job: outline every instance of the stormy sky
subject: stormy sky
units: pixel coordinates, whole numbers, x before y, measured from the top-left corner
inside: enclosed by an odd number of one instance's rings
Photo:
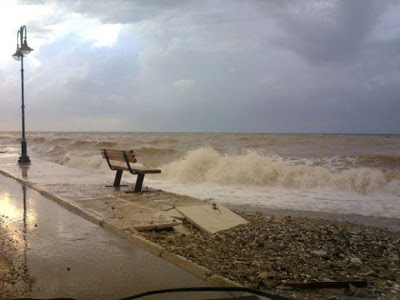
[[[137,131],[298,132],[327,133],[400,133],[400,1],[378,1],[359,0],[329,1],[205,0],[125,1],[121,0],[49,1],[8,1],[0,1],[0,130],[20,130],[21,117],[20,64],[11,57],[16,48],[16,33],[20,26],[26,24],[28,31],[28,44],[35,49],[25,60],[25,87],[26,125],[28,131]]]

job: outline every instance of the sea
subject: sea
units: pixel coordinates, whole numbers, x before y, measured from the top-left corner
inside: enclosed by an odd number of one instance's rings
[[[393,218],[400,218],[400,135],[299,134],[223,133],[168,133],[144,132],[122,133],[98,132],[27,132],[28,153],[34,163],[35,159],[46,160],[69,167],[106,175],[111,178],[115,175],[109,169],[99,150],[103,148],[131,149],[135,151],[139,164],[146,167],[161,168],[162,174],[146,175],[145,185],[155,188],[205,199],[211,199],[217,203],[229,205],[239,205],[247,207],[319,212]],[[0,150],[19,153],[21,137],[20,132],[0,132]],[[125,175],[123,179],[134,182],[133,176]]]

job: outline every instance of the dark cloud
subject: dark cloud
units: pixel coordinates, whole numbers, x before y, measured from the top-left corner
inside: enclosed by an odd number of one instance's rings
[[[288,132],[358,132],[362,133],[399,132],[400,56],[400,37],[394,28],[400,28],[400,3],[395,1],[274,1],[88,1],[57,1],[58,17],[35,21],[31,32],[44,35],[60,20],[68,20],[70,13],[76,13],[103,23],[125,24],[113,47],[99,47],[75,34],[68,34],[42,46],[36,57],[42,65],[27,81],[31,102],[32,125],[44,131],[47,125],[42,118],[51,114],[50,122],[54,128],[81,130],[226,131]]]
[[[314,3],[317,7],[309,8],[311,2],[306,2],[293,11],[284,11],[278,21],[286,32],[285,36],[277,38],[276,42],[289,50],[297,53],[316,63],[329,63],[333,62],[346,63],[354,59],[363,50],[387,4],[380,1],[365,1],[355,0],[349,1],[341,0],[335,1],[319,2],[319,7],[315,1]]]

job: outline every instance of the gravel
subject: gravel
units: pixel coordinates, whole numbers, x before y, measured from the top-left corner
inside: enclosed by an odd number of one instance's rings
[[[169,251],[180,255],[223,276],[248,287],[255,288],[298,299],[361,299],[365,298],[386,299],[400,299],[400,246],[400,233],[373,227],[366,227],[346,222],[339,222],[299,217],[282,216],[248,211],[235,211],[249,221],[249,225],[243,225],[212,235],[200,231],[189,223],[185,223],[189,232],[185,234],[169,230],[142,232],[144,237],[162,246]],[[346,289],[315,289],[311,290],[295,289],[286,285],[290,282],[350,281],[368,281],[367,288],[357,288],[353,286]]]

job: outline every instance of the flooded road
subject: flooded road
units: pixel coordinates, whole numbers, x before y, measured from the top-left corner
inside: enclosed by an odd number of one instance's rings
[[[210,286],[206,282],[169,262],[164,260],[141,248],[68,211],[50,200],[10,179],[0,175],[0,215],[3,215],[3,226],[14,239],[19,240],[19,245],[27,272],[34,279],[30,297],[69,297],[83,299],[113,299],[124,297],[151,290],[170,288],[196,286]],[[179,294],[180,299],[191,299],[187,295]]]

